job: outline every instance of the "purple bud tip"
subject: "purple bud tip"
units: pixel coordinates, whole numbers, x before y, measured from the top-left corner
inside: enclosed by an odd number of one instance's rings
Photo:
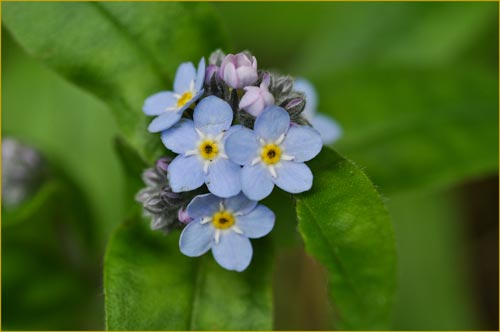
[[[292,100],[286,105],[285,109],[286,107],[287,109],[292,108],[298,105],[302,102],[303,102],[304,99],[302,98],[296,98]]]
[[[157,169],[164,171],[162,172],[167,172],[169,164],[171,161],[171,159],[167,157],[164,157],[157,160],[156,165]]]
[[[187,211],[182,208],[181,207],[178,211],[178,218],[181,223],[186,224],[187,224],[192,221],[192,218],[190,218],[187,212]]]
[[[213,63],[206,68],[205,81],[205,83],[208,84],[211,82],[213,76],[219,71],[219,67]]]

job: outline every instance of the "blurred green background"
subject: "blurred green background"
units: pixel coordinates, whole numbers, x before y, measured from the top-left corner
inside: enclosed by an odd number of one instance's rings
[[[213,3],[214,9],[227,31],[231,52],[249,49],[257,56],[260,68],[271,68],[310,79],[317,87],[320,99],[319,110],[337,119],[346,134],[334,146],[338,151],[361,166],[385,198],[395,226],[399,260],[398,292],[393,327],[397,330],[498,330],[498,3]],[[39,149],[70,178],[80,200],[90,207],[89,214],[69,222],[67,217],[84,205],[67,208],[66,214],[53,215],[54,206],[48,207],[35,217],[2,226],[2,329],[103,329],[102,253],[112,230],[124,219],[128,205],[137,203],[124,200],[126,183],[113,143],[118,129],[105,105],[65,81],[26,54],[2,27],[2,137],[13,136]],[[275,289],[275,329],[325,329],[326,325],[321,269],[305,255],[300,247],[290,245],[276,258]],[[92,243],[68,250],[67,244],[84,228],[91,228]]]

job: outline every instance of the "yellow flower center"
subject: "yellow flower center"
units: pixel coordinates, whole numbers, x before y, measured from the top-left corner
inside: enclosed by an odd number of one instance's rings
[[[268,144],[263,147],[261,154],[261,158],[263,162],[269,165],[271,165],[275,164],[280,161],[281,156],[282,152],[280,147],[278,145],[274,144]]]
[[[220,211],[218,212],[217,212],[213,215],[212,222],[215,228],[220,229],[226,229],[234,225],[235,221],[235,220],[234,216],[230,213],[226,211]]]
[[[214,159],[217,155],[219,151],[219,148],[216,142],[212,140],[204,140],[199,146],[199,151],[201,156],[205,159],[210,160]]]
[[[187,91],[178,99],[177,104],[177,108],[179,108],[183,107],[186,103],[192,99],[193,95],[190,91]]]

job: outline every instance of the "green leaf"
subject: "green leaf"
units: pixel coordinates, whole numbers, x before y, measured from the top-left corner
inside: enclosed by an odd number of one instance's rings
[[[142,105],[145,98],[156,92],[170,88],[174,70],[179,63],[186,60],[197,61],[215,48],[223,46],[219,26],[208,4],[162,3],[61,3],[14,3],[2,4],[4,22],[17,41],[34,56],[43,61],[70,81],[93,94],[107,103],[111,108],[124,136],[134,148],[138,150],[142,157],[150,161],[159,154],[160,144],[157,135],[150,135],[145,128],[151,119],[142,114]]]
[[[111,232],[125,217],[123,196],[124,180],[120,165],[112,146],[113,137],[120,133],[113,117],[104,104],[75,86],[68,83],[41,63],[30,57],[15,43],[6,29],[2,29],[2,65],[6,69],[1,73],[5,83],[2,87],[2,135],[13,137],[44,152],[62,168],[68,172],[88,198],[96,219],[85,221],[98,232],[98,240],[103,247]],[[25,97],[29,90],[29,98]]]
[[[180,253],[178,245],[179,232],[175,232],[165,236],[158,232],[149,231],[145,220],[135,217],[119,228],[110,241],[106,254],[104,275],[106,318],[108,330],[270,330],[272,326],[271,266],[272,250],[266,239],[253,241],[254,257],[249,269],[241,273],[225,270],[216,264],[210,253],[200,258],[189,258]]]
[[[426,70],[404,67],[391,69],[363,68],[334,75],[324,75],[316,81],[320,96],[320,111],[334,116],[344,127],[344,136],[336,145],[337,149],[359,163],[384,194],[404,191],[445,187],[466,179],[495,172],[498,168],[498,84],[495,73],[481,67],[469,66],[458,71],[454,68],[438,70]]]
[[[339,316],[335,324],[340,329],[370,330],[375,329],[382,330],[390,328],[396,273],[396,253],[392,225],[381,198],[366,175],[351,162],[343,158],[328,148],[324,149],[310,164],[314,177],[313,190],[296,196],[300,232],[305,242],[306,250],[325,266],[329,272],[330,296]]]

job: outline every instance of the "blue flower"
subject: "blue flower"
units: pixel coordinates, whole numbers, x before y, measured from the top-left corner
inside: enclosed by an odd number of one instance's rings
[[[189,257],[199,257],[211,249],[215,260],[226,269],[241,272],[247,268],[252,258],[253,250],[249,238],[259,238],[265,236],[272,230],[275,220],[275,215],[270,209],[254,201],[250,200],[240,193],[239,195],[224,199],[211,194],[207,194],[196,196],[187,207],[187,213],[193,220],[184,229],[181,235],[179,243],[181,252]]]
[[[304,92],[306,97],[306,106],[301,114],[305,117],[320,134],[324,144],[331,144],[340,138],[342,134],[342,130],[339,124],[331,118],[323,114],[317,113],[317,95],[315,90],[311,83],[304,79],[300,78],[295,81],[294,86],[295,90]]]
[[[216,96],[207,96],[195,108],[193,116],[194,120],[182,119],[176,124],[162,133],[161,138],[166,147],[179,155],[175,158],[169,166],[169,184],[174,192],[190,191],[206,184],[210,192],[221,197],[229,197],[238,194],[241,190],[240,180],[241,167],[230,160],[225,152],[225,141],[233,119],[233,111],[229,104]],[[238,129],[238,125],[230,130]]]
[[[256,119],[253,131],[247,128],[239,127],[233,130],[226,141],[226,152],[231,160],[244,166],[241,173],[241,187],[244,194],[252,200],[261,200],[271,193],[275,184],[282,189],[291,193],[297,193],[309,190],[312,185],[313,176],[310,169],[304,163],[317,155],[322,147],[322,141],[318,131],[308,126],[290,125],[289,113],[279,106],[270,106]]]
[[[182,63],[177,69],[174,82],[174,91],[163,91],[155,94],[147,98],[143,106],[143,111],[146,115],[157,116],[149,125],[148,130],[153,133],[162,131],[169,128],[180,120],[184,111],[193,103],[200,98],[203,93],[203,88],[205,73],[205,60],[203,57],[199,63],[197,72],[192,62]]]

